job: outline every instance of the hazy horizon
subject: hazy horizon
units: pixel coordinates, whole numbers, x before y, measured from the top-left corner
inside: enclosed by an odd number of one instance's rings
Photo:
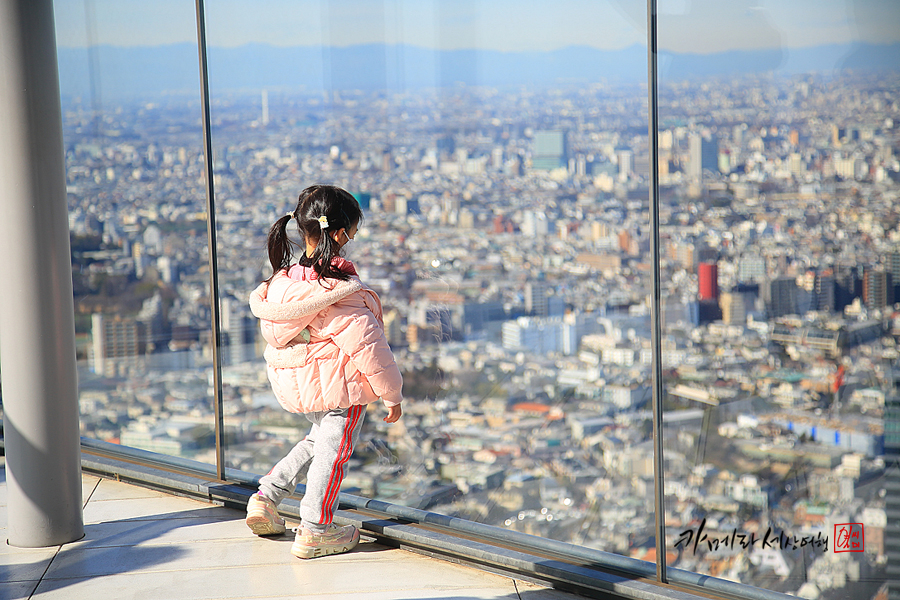
[[[463,48],[441,49],[404,42],[367,42],[329,45],[325,46],[314,44],[279,45],[262,41],[251,41],[237,46],[208,44],[207,47],[222,50],[235,50],[243,48],[262,47],[285,50],[326,48],[345,49],[369,46],[383,46],[388,48],[401,47],[415,48],[432,52],[496,52],[504,54],[549,53],[574,49],[586,49],[604,52],[612,52],[632,49],[638,47],[646,50],[647,46],[646,41],[634,43],[621,48],[605,49],[583,44],[571,44],[548,50],[533,49],[511,50],[497,50],[486,48]],[[850,42],[843,43],[827,41],[809,46],[789,47],[760,48],[745,50],[736,49],[712,50],[705,52],[684,52],[668,49],[659,49],[660,54],[671,54],[705,56],[734,52],[745,52],[779,50],[806,50],[823,47],[857,45],[880,46],[885,47],[900,44],[900,40],[885,42],[873,42],[862,40],[855,40]],[[70,46],[58,44],[58,49],[71,50],[86,50],[92,48],[136,49],[154,49],[184,45],[196,46],[196,40],[156,44],[138,45],[124,45],[109,43],[98,44],[91,46]]]
[[[551,5],[537,0],[290,0],[272,0],[250,3],[233,0],[213,0],[206,3],[207,42],[210,47],[236,48],[259,42],[277,47],[345,47],[373,43],[410,45],[433,50],[551,51],[574,46],[610,51],[646,44],[646,4],[640,0],[560,0]],[[661,51],[704,54],[735,51],[801,49],[827,44],[873,43],[884,44],[900,42],[900,4],[891,0],[796,0],[787,4],[769,0],[736,0],[724,3],[713,0],[662,0],[658,7],[658,40]],[[68,48],[82,48],[100,45],[138,47],[197,42],[195,4],[188,0],[159,0],[150,4],[127,0],[55,0],[58,45]]]

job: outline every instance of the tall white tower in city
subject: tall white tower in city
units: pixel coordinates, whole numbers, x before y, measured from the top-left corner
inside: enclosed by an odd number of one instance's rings
[[[718,171],[718,143],[716,139],[709,139],[697,133],[692,133],[689,138],[688,176],[698,181],[702,178],[704,169],[713,172]]]

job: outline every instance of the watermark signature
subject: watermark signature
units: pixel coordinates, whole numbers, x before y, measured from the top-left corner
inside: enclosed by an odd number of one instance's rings
[[[756,532],[739,532],[735,527],[730,534],[705,534],[706,521],[705,517],[697,529],[687,529],[681,532],[674,546],[679,549],[683,546],[687,549],[692,547],[694,555],[703,544],[711,551],[716,551],[720,549],[734,549],[738,547],[745,549],[753,549],[759,542],[761,549],[795,550],[808,547],[820,549],[824,552],[828,551],[829,536],[823,536],[821,532],[815,535],[797,536],[781,531],[776,534],[770,525],[761,539],[757,536]],[[838,535],[837,525],[835,535]]]
[[[843,523],[834,525],[834,552],[863,552],[865,547],[864,540],[864,526],[860,523]]]

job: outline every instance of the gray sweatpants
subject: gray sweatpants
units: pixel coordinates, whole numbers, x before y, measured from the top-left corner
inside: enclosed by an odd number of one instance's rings
[[[301,525],[319,534],[333,521],[333,514],[337,507],[340,486],[345,474],[345,466],[351,455],[365,417],[366,406],[353,406],[349,408],[309,413],[304,414],[312,424],[309,434],[302,440],[260,480],[259,491],[277,505],[286,497],[293,493],[297,485],[305,475],[307,479],[306,492],[301,501]]]

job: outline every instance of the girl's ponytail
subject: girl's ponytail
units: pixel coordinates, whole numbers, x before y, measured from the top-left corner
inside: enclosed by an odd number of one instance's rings
[[[287,225],[292,217],[292,213],[288,213],[276,221],[271,228],[267,237],[267,247],[269,260],[274,273],[269,280],[280,271],[289,267],[292,256],[292,246],[297,245],[287,237]]]
[[[338,269],[334,268],[332,264],[334,258],[339,255],[339,249],[326,228],[322,228],[317,245],[312,257],[310,257],[310,265],[316,272],[320,279],[329,278],[334,278],[346,280],[348,276]]]

